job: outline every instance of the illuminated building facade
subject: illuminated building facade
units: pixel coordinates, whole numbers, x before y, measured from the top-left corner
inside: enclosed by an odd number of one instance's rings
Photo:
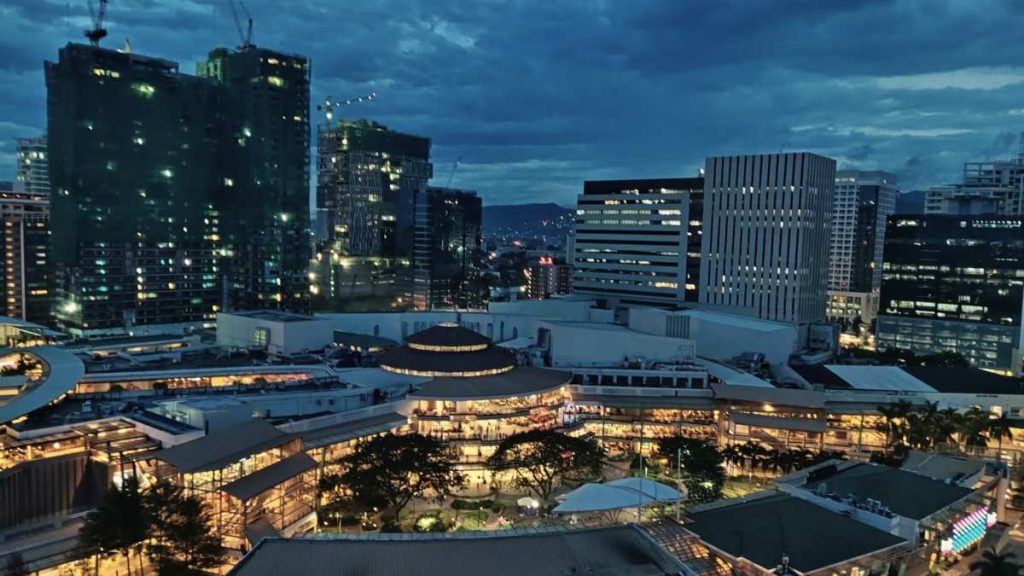
[[[542,256],[528,266],[525,271],[527,279],[527,297],[531,299],[546,299],[555,296],[570,294],[573,292],[573,267],[560,261],[555,261],[551,256]]]
[[[413,223],[409,220],[405,230],[398,230],[398,210],[410,209],[413,195],[424,188],[433,174],[430,159],[430,139],[397,132],[374,122],[341,120],[336,125],[318,128],[316,207],[324,236],[318,244],[314,269],[314,298],[329,307],[336,301],[356,297],[376,295],[391,298],[403,296],[404,291],[397,286],[398,269],[409,264],[412,255]],[[400,209],[399,203],[410,203]]]
[[[308,63],[304,58],[248,47],[236,52],[215,49],[196,76],[181,73],[175,62],[135,54],[69,43],[54,62],[47,63],[49,157],[53,215],[52,254],[56,272],[56,313],[58,324],[73,333],[125,331],[136,325],[211,323],[217,309],[237,306],[305,309],[308,298]]]
[[[1024,290],[1024,221],[1017,217],[932,215],[920,217],[890,217],[886,241],[877,336],[879,346],[913,351],[918,354],[957,352],[979,368],[1018,373],[1020,369],[1021,313]]]
[[[309,103],[310,69],[308,58],[249,45],[238,50],[216,49],[198,67],[198,75],[217,87],[222,96],[221,163],[217,168],[218,206],[220,215],[219,243],[221,248],[223,274],[228,284],[228,308],[239,310],[266,308],[305,312],[309,310],[309,286],[308,269],[311,251],[309,213]]]
[[[859,317],[866,323],[870,323],[876,313],[878,293],[881,282],[883,250],[887,217],[895,211],[895,200],[898,193],[896,176],[885,172],[849,170],[836,172],[831,228],[828,281],[829,300],[828,313],[829,318],[844,318],[850,320]]]
[[[73,333],[126,328],[136,325],[210,321],[220,297],[217,280],[220,274],[215,255],[220,216],[214,201],[220,184],[218,154],[221,117],[220,96],[207,81],[180,73],[175,62],[70,43],[61,50],[58,61],[46,63],[52,226],[51,245],[56,277],[56,316],[58,324]]]
[[[475,192],[435,187],[427,187],[414,193],[412,212],[413,224],[412,228],[411,291],[413,307],[419,310],[428,310],[436,308],[479,309],[484,305],[483,292],[480,283],[480,271],[482,255],[482,202]],[[399,228],[403,227],[409,212],[406,207],[398,216]]]
[[[704,226],[701,263],[699,302],[714,309],[800,325],[821,321],[825,318],[830,228],[836,162],[832,159],[809,153],[782,153],[707,158],[705,167]]]
[[[49,195],[50,191],[49,166],[49,157],[47,145],[47,137],[43,136],[16,139],[17,155],[17,181],[21,183],[24,193],[40,195]]]
[[[704,183],[703,178],[585,181],[583,194],[578,196],[573,260],[575,292],[594,296],[610,302],[644,304],[673,307],[696,301],[700,266],[703,213]]]
[[[43,194],[15,191],[11,185],[6,190],[0,182],[0,251],[3,255],[2,264],[2,285],[0,291],[3,303],[4,316],[39,323],[49,324],[51,317],[50,283],[52,278],[49,260],[49,197]]]
[[[476,480],[488,479],[485,462],[502,439],[519,432],[536,429],[561,429],[571,432],[580,430],[574,405],[569,399],[566,388],[571,376],[569,372],[518,366],[514,355],[495,346],[489,338],[456,324],[440,324],[409,336],[404,345],[383,354],[380,359],[380,368],[393,373],[432,378],[408,395],[410,430],[439,439],[448,445],[452,458]]]
[[[152,456],[160,463],[156,475],[160,478],[169,478],[185,489],[186,494],[200,496],[212,514],[214,527],[226,549],[244,551],[264,537],[283,536],[287,537],[312,530],[316,526],[315,497],[315,460],[304,452],[301,438],[278,429],[265,420],[255,419],[240,425],[210,433],[200,438],[162,450]]]

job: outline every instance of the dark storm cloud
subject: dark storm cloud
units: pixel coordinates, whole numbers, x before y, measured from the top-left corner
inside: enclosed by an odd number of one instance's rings
[[[895,170],[908,190],[953,181],[966,160],[1013,156],[1024,121],[1024,66],[1018,54],[1024,35],[1024,8],[1015,0],[787,0],[546,1],[542,0],[249,0],[257,45],[307,54],[313,61],[313,99],[353,97],[378,90],[379,100],[343,111],[345,115],[372,118],[394,128],[432,137],[438,182],[446,181],[454,158],[464,157],[453,185],[479,190],[487,202],[556,201],[570,205],[585,179],[693,175],[706,155],[805,149],[836,157],[841,166]],[[86,0],[0,0],[0,179],[14,170],[11,138],[41,131],[46,121],[42,63],[89,24]],[[226,0],[110,0],[107,46],[118,47],[129,36],[135,51],[179,60],[187,72],[211,48],[240,42]]]

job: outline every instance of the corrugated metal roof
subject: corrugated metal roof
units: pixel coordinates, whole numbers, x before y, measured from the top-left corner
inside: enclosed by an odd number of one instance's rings
[[[158,452],[152,457],[173,465],[180,471],[186,473],[206,471],[218,469],[251,455],[282,445],[293,439],[294,435],[282,432],[265,420],[261,419],[253,419],[243,424],[210,433],[203,437]]]
[[[232,482],[222,487],[222,491],[244,502],[316,466],[316,461],[304,452],[299,452],[282,460]]]

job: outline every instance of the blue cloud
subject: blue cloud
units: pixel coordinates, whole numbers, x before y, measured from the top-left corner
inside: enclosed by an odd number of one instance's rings
[[[379,91],[378,101],[349,108],[343,114],[374,119],[396,129],[433,137],[437,179],[446,180],[454,158],[464,158],[453,185],[478,190],[489,204],[552,200],[571,205],[584,179],[693,175],[707,154],[807,149],[835,156],[842,166],[888,169],[901,175],[904,190],[955,181],[965,160],[1013,156],[1021,124],[1024,71],[1018,52],[1024,38],[1024,15],[1014,0],[793,0],[767,3],[759,0],[615,1],[478,0],[471,2],[424,0],[248,0],[257,44],[308,55],[313,61],[313,102]],[[0,179],[13,173],[13,138],[41,131],[45,123],[45,91],[41,64],[69,40],[78,41],[89,19],[85,0],[3,0],[0,11]],[[225,0],[110,0],[106,45],[115,47],[129,36],[135,51],[179,60],[187,71],[211,48],[240,42]]]

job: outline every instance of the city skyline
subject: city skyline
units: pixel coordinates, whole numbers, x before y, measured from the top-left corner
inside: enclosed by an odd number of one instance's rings
[[[254,18],[254,43],[263,47],[306,55],[312,59],[312,105],[326,97],[347,98],[377,91],[380,97],[339,114],[347,118],[369,118],[408,133],[429,134],[434,142],[435,184],[444,184],[457,157],[463,159],[451,185],[478,191],[485,205],[551,200],[570,206],[584,179],[694,176],[706,155],[807,150],[837,159],[839,168],[880,169],[895,173],[906,191],[957,181],[963,161],[1011,158],[1017,149],[1019,101],[1024,74],[1011,49],[1019,35],[1011,2],[903,2],[797,5],[787,10],[751,4],[744,7],[693,3],[638,6],[537,4],[456,6],[411,1],[378,6],[362,3],[345,7],[346,15],[326,1],[279,5],[254,1],[247,5]],[[0,173],[14,173],[14,138],[41,135],[45,116],[42,62],[67,42],[80,42],[89,19],[85,2],[62,3],[7,1],[7,38],[17,39],[32,29],[33,42],[14,42],[3,49],[8,64],[0,73],[8,89],[0,99]],[[232,46],[240,42],[226,2],[145,3],[115,0],[109,8],[105,47],[120,48],[127,36],[137,52],[178,60],[187,72],[214,46]],[[644,35],[622,34],[643,27]]]

